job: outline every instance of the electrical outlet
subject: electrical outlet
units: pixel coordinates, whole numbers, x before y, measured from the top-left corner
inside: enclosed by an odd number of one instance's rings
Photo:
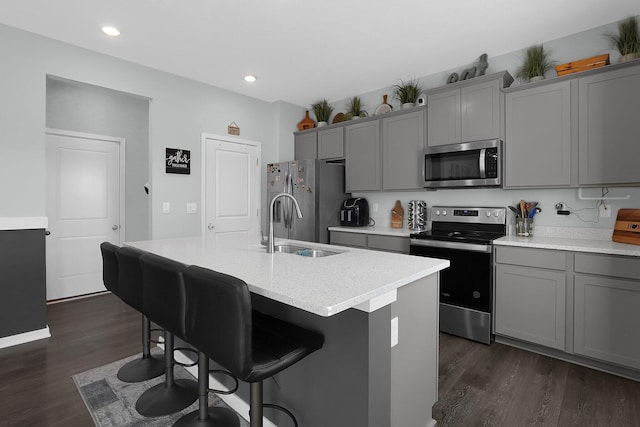
[[[397,346],[399,338],[398,321],[398,317],[395,317],[391,319],[391,347]]]
[[[603,203],[599,205],[599,217],[602,218],[607,218],[611,217],[611,205],[606,203]]]

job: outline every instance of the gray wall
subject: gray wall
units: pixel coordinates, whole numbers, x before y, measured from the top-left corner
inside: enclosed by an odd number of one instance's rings
[[[49,75],[131,94],[151,100],[149,114],[149,174],[152,187],[151,204],[151,237],[159,238],[200,234],[201,207],[198,203],[198,215],[186,215],[186,202],[200,202],[200,169],[201,133],[226,135],[228,125],[234,121],[241,127],[240,137],[261,142],[263,160],[279,160],[280,150],[292,151],[294,126],[285,135],[277,121],[279,116],[277,105],[234,93],[39,36],[0,24],[0,94],[0,147],[6,160],[0,169],[0,217],[46,217],[46,177],[45,148],[46,76]],[[164,171],[164,147],[178,147],[192,151],[192,172],[190,176],[167,175]],[[162,214],[161,208],[164,201],[172,202],[172,214]],[[286,105],[286,111],[298,110],[296,116],[302,117],[304,109]],[[292,120],[285,120],[283,126],[287,125]]]
[[[143,186],[149,179],[149,99],[91,85],[84,84],[47,75],[46,86],[46,127],[51,128],[125,138],[125,186],[125,241],[146,240],[150,235],[150,198],[144,191]]]

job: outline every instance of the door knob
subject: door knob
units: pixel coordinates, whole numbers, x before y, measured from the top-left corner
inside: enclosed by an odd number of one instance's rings
[[[208,227],[209,230],[212,230],[216,227],[211,223],[209,223],[207,227]]]
[[[115,231],[119,229],[120,228],[119,225],[113,225],[112,228],[113,231]]]

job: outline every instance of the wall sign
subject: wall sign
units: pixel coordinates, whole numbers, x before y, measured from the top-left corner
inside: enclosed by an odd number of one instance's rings
[[[166,173],[183,174],[190,174],[190,161],[191,159],[189,150],[186,150],[174,148],[166,148],[166,155],[165,159]]]
[[[240,127],[233,121],[228,127],[228,134],[231,135],[239,136],[240,134]]]

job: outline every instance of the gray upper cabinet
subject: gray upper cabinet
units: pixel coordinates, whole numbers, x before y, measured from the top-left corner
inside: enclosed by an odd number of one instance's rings
[[[461,118],[460,107],[460,89],[455,89],[449,91],[428,95],[427,99],[428,111],[427,115],[428,119],[428,145],[433,146],[457,143],[461,141],[460,131],[460,122]]]
[[[579,78],[579,184],[584,185],[632,184],[640,183],[640,169],[637,162],[640,157],[640,137],[638,131],[638,125],[640,118],[640,66],[636,65]]]
[[[513,79],[507,71],[488,76],[484,76],[456,83],[427,92],[428,111],[427,116],[427,142],[429,146],[434,146],[488,139],[501,139],[502,133],[503,99],[501,88],[507,87],[512,83]]]
[[[565,81],[542,86],[506,93],[506,119],[505,168],[505,188],[521,187],[557,187],[570,186],[571,180],[571,81]]]
[[[317,132],[313,131],[306,131],[308,132],[299,133],[295,134],[294,139],[294,154],[295,160],[310,159],[317,159]]]
[[[345,126],[345,192],[380,190],[382,186],[380,153],[381,149],[380,132],[380,120],[372,120]]]
[[[425,145],[425,134],[424,130],[425,120],[425,108],[415,112],[395,116],[382,119],[382,157],[383,161],[382,176],[384,190],[405,190],[422,188],[421,161],[421,153]]]
[[[344,158],[344,126],[336,128],[318,131],[318,159],[333,159]]]
[[[461,111],[461,142],[500,138],[501,133],[500,130],[500,98],[502,95],[500,85],[498,80],[493,80],[485,83],[473,85],[461,88],[461,95],[460,99]]]

